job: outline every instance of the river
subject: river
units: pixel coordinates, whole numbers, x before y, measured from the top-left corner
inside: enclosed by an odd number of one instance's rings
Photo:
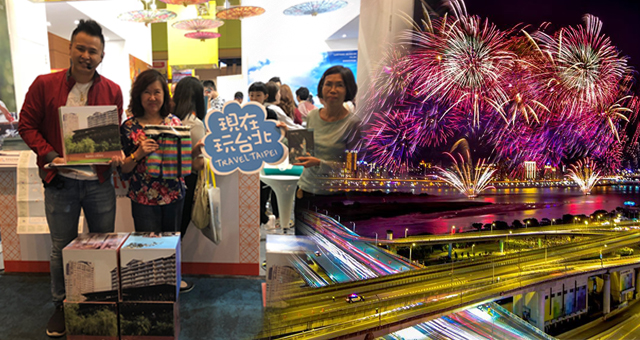
[[[456,226],[456,232],[461,228],[465,231],[472,230],[471,224],[475,222],[490,223],[497,220],[501,220],[510,224],[516,219],[521,221],[526,218],[536,218],[540,220],[544,218],[560,218],[565,214],[579,215],[584,214],[588,215],[597,210],[611,211],[620,206],[626,201],[634,201],[640,205],[640,185],[616,185],[614,186],[599,186],[594,188],[591,195],[584,195],[575,187],[557,188],[518,188],[496,189],[484,192],[478,197],[472,200],[492,203],[489,206],[442,213],[428,214],[413,214],[389,218],[374,218],[358,222],[356,232],[364,236],[370,236],[377,232],[380,236],[385,235],[387,230],[392,230],[395,237],[403,237],[407,228],[409,235],[424,233],[440,234],[451,232],[452,226]],[[441,188],[439,189],[428,189],[422,192],[432,195],[428,200],[439,201],[464,201],[469,200],[453,189]]]

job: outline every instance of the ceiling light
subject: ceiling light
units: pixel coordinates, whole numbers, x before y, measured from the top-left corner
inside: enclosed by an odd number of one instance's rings
[[[344,34],[343,33],[342,38],[346,38],[347,36],[348,35]]]
[[[76,25],[80,24],[79,23],[79,20],[75,20],[74,23]]]
[[[47,21],[47,26],[50,27],[51,27],[51,23]]]

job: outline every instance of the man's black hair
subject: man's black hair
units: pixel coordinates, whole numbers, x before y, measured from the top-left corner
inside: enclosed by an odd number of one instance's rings
[[[76,27],[72,33],[71,38],[72,44],[75,37],[78,33],[83,32],[91,36],[99,38],[102,44],[103,50],[105,46],[105,41],[104,37],[102,33],[102,28],[96,21],[88,19],[88,20],[81,19]]]
[[[214,91],[217,91],[217,89],[215,84],[216,83],[211,80],[205,80],[202,85],[206,88],[206,87],[210,87],[213,88]]]
[[[234,99],[240,99],[240,100],[244,99],[244,96],[242,92],[239,91],[234,94]]]
[[[301,87],[296,90],[296,95],[302,100],[307,100],[309,97],[310,93],[307,87]]]
[[[269,79],[269,82],[282,83],[279,77],[275,76],[277,77],[271,77],[273,78]]]

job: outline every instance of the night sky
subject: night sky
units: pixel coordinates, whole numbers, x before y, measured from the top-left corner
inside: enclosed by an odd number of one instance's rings
[[[509,29],[520,23],[531,25],[531,33],[543,22],[549,22],[553,24],[547,32],[554,32],[561,27],[578,25],[583,23],[582,18],[584,14],[591,14],[597,16],[603,23],[602,33],[610,37],[613,44],[618,47],[622,54],[630,58],[629,63],[636,71],[640,70],[640,12],[640,0],[465,0],[468,14],[477,15],[483,18],[487,18],[501,29]],[[440,14],[444,13],[441,0],[428,0],[427,2]]]

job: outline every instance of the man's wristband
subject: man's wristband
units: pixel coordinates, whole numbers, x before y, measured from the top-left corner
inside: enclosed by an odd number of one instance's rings
[[[132,153],[131,155],[130,153],[130,158],[135,162],[137,163],[137,161],[134,155],[134,153]]]

